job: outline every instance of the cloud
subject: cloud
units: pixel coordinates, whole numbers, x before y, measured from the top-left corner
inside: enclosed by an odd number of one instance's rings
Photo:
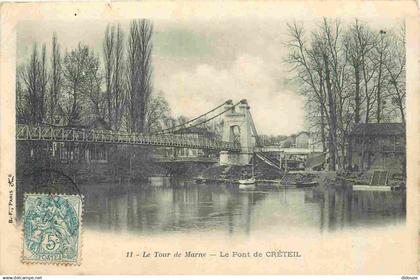
[[[198,64],[192,71],[185,70],[156,80],[156,89],[163,91],[171,107],[174,116],[183,115],[189,117],[197,116],[230,99],[236,102],[242,99],[247,99],[250,106],[252,115],[259,134],[291,134],[302,130],[304,122],[303,98],[283,86],[282,78],[275,60],[266,60],[259,56],[243,54],[236,57],[229,66],[222,68],[207,64]]]

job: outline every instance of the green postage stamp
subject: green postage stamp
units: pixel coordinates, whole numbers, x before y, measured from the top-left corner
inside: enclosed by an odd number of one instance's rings
[[[22,261],[28,263],[72,264],[76,265],[80,264],[81,242],[82,196],[76,195],[42,194],[25,194],[23,221],[23,252]]]

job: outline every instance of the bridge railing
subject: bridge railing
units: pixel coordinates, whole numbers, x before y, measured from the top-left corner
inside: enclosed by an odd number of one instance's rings
[[[65,142],[105,143],[114,144],[143,145],[169,147],[174,147],[200,149],[217,150],[221,151],[223,150],[236,152],[240,150],[240,146],[236,143],[220,141],[203,137],[193,137],[182,135],[171,134],[155,135],[119,132],[104,130],[73,128],[45,126],[35,126],[19,124],[16,127],[16,137],[17,141],[42,141]]]

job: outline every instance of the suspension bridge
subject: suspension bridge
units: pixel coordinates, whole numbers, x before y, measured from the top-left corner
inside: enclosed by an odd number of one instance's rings
[[[236,143],[223,141],[219,141],[202,137],[196,138],[187,136],[174,134],[151,135],[121,133],[107,130],[103,130],[72,128],[63,127],[37,126],[23,125],[19,124],[16,128],[16,139],[19,141],[41,141],[64,142],[87,143],[96,143],[153,146],[172,147],[214,150],[218,151],[223,150],[231,152],[236,152],[240,151],[240,146]]]
[[[146,134],[121,132],[115,131],[96,129],[90,129],[70,127],[63,127],[48,125],[37,125],[17,124],[16,129],[16,140],[19,142],[53,142],[64,143],[68,142],[79,143],[95,143],[119,145],[133,145],[198,149],[220,152],[220,164],[238,164],[243,165],[248,164],[258,144],[258,134],[250,112],[250,107],[247,100],[242,100],[234,104],[231,99],[204,113],[184,123]],[[213,138],[202,135],[194,135],[184,134],[183,132],[195,127],[201,127],[220,116],[223,120],[223,126],[222,139]]]
[[[259,159],[272,167],[281,168],[282,164],[280,158],[270,156],[260,142],[257,130],[253,120],[247,100],[244,99],[234,104],[232,100],[228,100],[212,109],[188,121],[171,127],[148,133],[131,133],[99,129],[90,129],[75,127],[65,127],[49,125],[38,125],[16,124],[16,138],[17,142],[75,143],[89,144],[129,145],[193,149],[213,152],[219,154],[219,158],[190,158],[184,159],[165,157],[157,159],[164,163],[187,161],[196,162],[209,162],[213,163],[218,161],[222,165],[247,165],[254,155]],[[203,134],[193,134],[189,132],[194,128],[204,127],[216,118],[222,118],[222,139]]]

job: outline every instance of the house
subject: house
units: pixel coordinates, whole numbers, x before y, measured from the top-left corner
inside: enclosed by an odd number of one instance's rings
[[[311,144],[311,136],[309,132],[303,131],[297,134],[294,134],[281,141],[280,145],[281,145],[282,148],[303,148],[305,149],[310,148]]]
[[[401,123],[362,123],[356,125],[349,136],[348,142],[347,153],[349,166],[353,171],[384,170],[390,171],[392,173],[404,174],[405,172],[406,153],[405,146],[405,126]]]
[[[310,144],[310,135],[308,132],[304,132],[304,131],[296,135],[295,140],[295,147],[298,148],[309,148]]]

